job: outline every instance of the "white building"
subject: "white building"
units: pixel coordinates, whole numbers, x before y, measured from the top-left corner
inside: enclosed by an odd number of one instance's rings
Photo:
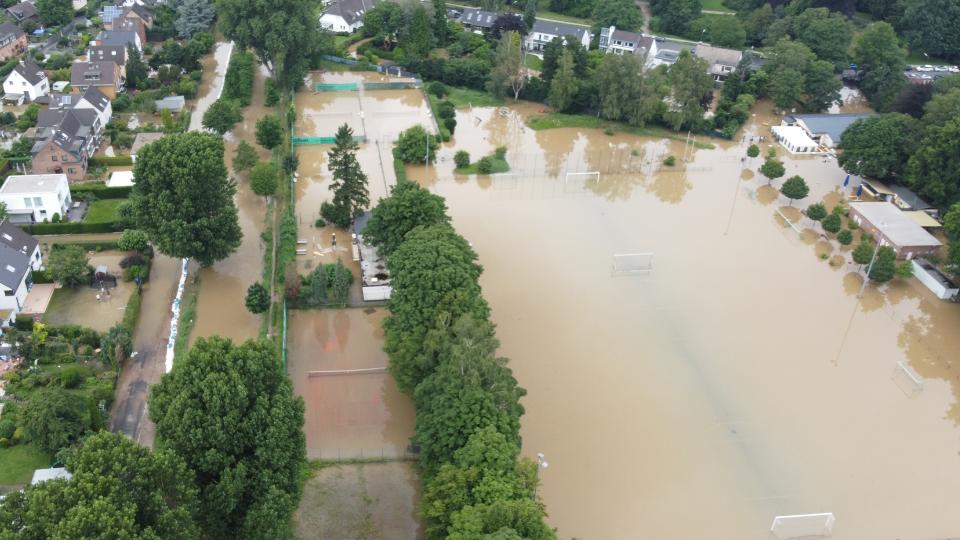
[[[771,130],[774,136],[782,146],[792,153],[797,154],[813,154],[822,153],[819,144],[808,136],[805,130],[798,126],[773,126]]]
[[[97,89],[91,86],[83,94],[73,107],[75,109],[89,109],[96,112],[100,126],[104,127],[108,125],[112,116],[112,105],[110,99]]]
[[[376,5],[378,0],[335,0],[328,5],[324,10],[319,20],[321,28],[333,32],[341,32],[350,33],[354,32],[363,26],[362,20],[364,15],[373,7]]]
[[[60,467],[55,468],[39,469],[35,470],[31,481],[31,485],[35,485],[42,482],[51,480],[62,479],[68,480],[72,478],[72,474],[67,471],[66,468]]]
[[[549,21],[537,19],[532,29],[526,39],[526,46],[528,51],[542,51],[547,44],[557,37],[563,38],[564,40],[571,39],[580,43],[586,48],[589,48],[592,36],[589,27],[574,24]]]
[[[134,175],[133,171],[114,171],[110,176],[106,183],[106,187],[132,187],[134,184]]]
[[[52,219],[54,215],[64,216],[72,203],[68,177],[64,174],[34,174],[30,175],[10,175],[0,189],[0,201],[6,204],[10,221],[16,223],[34,223]]]
[[[33,284],[32,279],[32,271],[42,269],[42,260],[39,247],[39,241],[8,221],[4,221],[0,226],[0,290],[4,291],[0,298],[0,324],[5,326],[14,324],[17,315],[22,309],[27,296]]]
[[[39,97],[49,95],[50,85],[45,71],[36,64],[33,60],[28,57],[16,66],[3,83],[4,101],[20,104],[34,101]]]
[[[816,141],[822,146],[828,148],[835,148],[839,142],[844,131],[854,123],[859,120],[867,118],[874,113],[861,113],[821,114],[796,114],[785,116],[782,121],[782,125],[789,126],[798,126],[804,130],[810,138]]]

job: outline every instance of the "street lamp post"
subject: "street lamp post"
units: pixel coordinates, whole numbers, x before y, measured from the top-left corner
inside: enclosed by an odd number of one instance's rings
[[[871,272],[879,251],[882,241],[882,232],[885,224],[881,222],[878,226],[879,237],[870,261],[867,268],[862,285],[858,293],[857,298],[862,298],[865,288],[869,280],[869,275]]]

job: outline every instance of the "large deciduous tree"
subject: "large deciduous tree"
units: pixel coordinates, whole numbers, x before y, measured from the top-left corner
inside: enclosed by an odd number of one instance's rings
[[[169,450],[150,451],[119,434],[101,432],[87,438],[65,463],[73,478],[48,481],[27,487],[24,491],[12,493],[0,504],[0,537],[13,539],[48,538],[161,538],[175,540],[188,540],[201,537],[195,521],[198,509],[197,489],[193,486],[193,476],[179,456]]]
[[[833,65],[829,62],[819,59],[805,44],[787,39],[780,39],[768,53],[769,60],[763,69],[769,79],[768,91],[776,106],[782,109],[792,108],[797,102],[802,103],[807,111],[822,111],[838,100],[841,82],[834,77]]]
[[[401,132],[396,144],[393,155],[405,163],[416,164],[421,164],[434,161],[436,152],[439,148],[439,144],[438,137],[429,133],[423,126],[418,124]]]
[[[380,200],[374,208],[370,219],[362,232],[365,240],[378,247],[381,254],[388,256],[403,242],[408,232],[416,228],[449,223],[450,219],[447,213],[447,208],[443,198],[432,193],[415,182],[403,181],[393,187],[389,197]]]
[[[170,256],[195,258],[205,267],[226,257],[239,246],[242,235],[233,198],[236,188],[234,182],[228,179],[224,159],[223,140],[211,135],[193,132],[169,135],[144,147],[139,153],[134,172],[137,180],[131,195],[132,213],[139,229],[146,231],[159,251]]]
[[[487,86],[489,92],[499,97],[503,96],[508,90],[513,92],[516,101],[528,78],[527,71],[524,61],[524,55],[520,34],[515,31],[508,31],[502,35],[497,47],[494,67],[491,72]]]
[[[700,16],[701,12],[701,4],[700,0],[654,0],[650,2],[653,15],[659,17],[659,30],[670,33],[677,34],[684,34],[687,32],[689,23]]]
[[[222,98],[215,101],[205,112],[202,119],[202,125],[206,128],[211,130],[221,136],[231,130],[236,123],[242,120],[242,113],[240,104],[237,100]]]
[[[900,46],[899,38],[891,25],[885,22],[876,22],[867,26],[861,33],[856,36],[851,47],[851,53],[853,60],[864,73],[860,86],[874,107],[882,112],[891,109],[905,82],[903,72],[906,65],[906,50]]]
[[[847,57],[847,53],[853,33],[853,28],[847,17],[840,13],[831,11],[825,8],[812,8],[804,11],[798,15],[789,15],[773,23],[767,30],[765,41],[766,45],[773,45],[785,37],[789,37],[808,46],[819,59],[828,61],[835,65],[842,65]]]
[[[79,245],[61,247],[52,251],[48,259],[49,271],[54,280],[67,287],[73,287],[86,284],[91,273],[91,268],[89,264],[89,259],[85,251]]]
[[[930,55],[953,60],[960,60],[960,3],[954,0],[916,0],[906,3],[906,9],[903,14],[902,23],[906,30],[905,34],[913,47]]]
[[[303,402],[295,396],[272,343],[248,341],[237,346],[225,338],[214,337],[200,339],[151,392],[149,407],[150,416],[157,426],[157,433],[166,446],[180,455],[196,476],[201,495],[200,523],[206,538],[278,538],[288,535],[289,519],[299,497],[301,468],[305,461],[305,442],[303,430]]]
[[[463,315],[470,315],[478,321],[486,321],[489,315],[489,307],[481,295],[478,281],[482,268],[477,262],[477,257],[470,245],[447,224],[417,228],[407,233],[405,239],[388,258],[388,265],[392,276],[391,315],[384,321],[385,339],[384,349],[390,356],[390,370],[402,390],[410,392],[433,370],[438,360],[441,338],[445,336],[453,322]]]
[[[310,59],[332,45],[325,33],[317,31],[316,14],[321,3],[317,0],[216,0],[217,13],[220,27],[226,36],[235,41],[239,47],[253,49],[262,62],[268,66],[281,86],[291,88],[300,83],[309,67]]]
[[[74,11],[71,0],[36,0],[35,5],[38,17],[41,23],[46,26],[53,26],[66,24],[72,20]]]
[[[35,393],[19,413],[19,417],[26,439],[45,452],[52,454],[76,442],[87,429],[84,404],[73,395],[59,389],[47,389]]]
[[[674,64],[670,66],[668,74],[671,87],[671,104],[664,116],[671,128],[677,131],[683,127],[694,127],[703,117],[703,102],[713,89],[713,80],[707,70],[707,65],[705,61],[692,55],[688,50],[683,50]]]
[[[843,151],[837,161],[848,173],[882,179],[903,174],[907,161],[916,147],[920,132],[918,122],[909,116],[898,113],[891,113],[873,116],[856,121],[842,135],[839,146]]]
[[[615,26],[619,29],[630,31],[638,31],[642,29],[643,25],[643,15],[635,2],[631,0],[595,0],[592,15],[595,29],[603,28],[611,26]]]
[[[908,162],[907,171],[907,182],[922,197],[932,204],[944,209],[960,199],[960,116],[941,126],[931,126]]]
[[[737,17],[727,16],[704,16],[690,22],[688,35],[717,46],[740,49],[744,47],[747,35],[743,25]]]
[[[669,90],[666,80],[665,68],[649,70],[645,69],[641,58],[636,55],[617,55],[612,54],[604,56],[600,64],[595,71],[601,116],[609,120],[622,121],[641,127],[661,114],[665,107],[663,101]]]
[[[954,88],[944,93],[937,93],[924,105],[923,124],[928,127],[936,125],[941,126],[954,119],[960,117],[960,88]],[[929,88],[929,85],[918,85],[921,87]]]

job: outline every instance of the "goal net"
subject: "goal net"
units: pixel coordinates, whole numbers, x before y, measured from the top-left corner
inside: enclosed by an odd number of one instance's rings
[[[653,252],[647,252],[645,253],[625,253],[613,255],[612,272],[614,276],[622,275],[641,274],[645,274],[650,273],[653,269]]]
[[[891,378],[896,385],[910,398],[915,398],[922,392],[924,384],[923,379],[911,368],[904,361],[898,361],[894,368]]]
[[[778,539],[782,540],[817,537],[831,537],[835,518],[832,513],[817,513],[811,514],[776,516],[771,526],[771,531]]]
[[[599,182],[600,176],[600,171],[592,171],[590,172],[576,172],[566,173],[564,183],[564,191],[570,193],[582,193],[588,184],[593,183],[595,184]]]

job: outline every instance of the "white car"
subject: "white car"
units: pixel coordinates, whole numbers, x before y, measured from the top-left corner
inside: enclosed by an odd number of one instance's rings
[[[939,65],[941,66],[935,66],[935,71],[940,72],[945,72],[949,71],[949,67],[947,66]]]
[[[926,72],[933,71],[933,66],[927,65],[924,65],[920,66],[914,66],[915,71]]]
[[[948,69],[949,72],[954,73],[960,73],[960,68],[957,67],[959,66],[949,66]]]

